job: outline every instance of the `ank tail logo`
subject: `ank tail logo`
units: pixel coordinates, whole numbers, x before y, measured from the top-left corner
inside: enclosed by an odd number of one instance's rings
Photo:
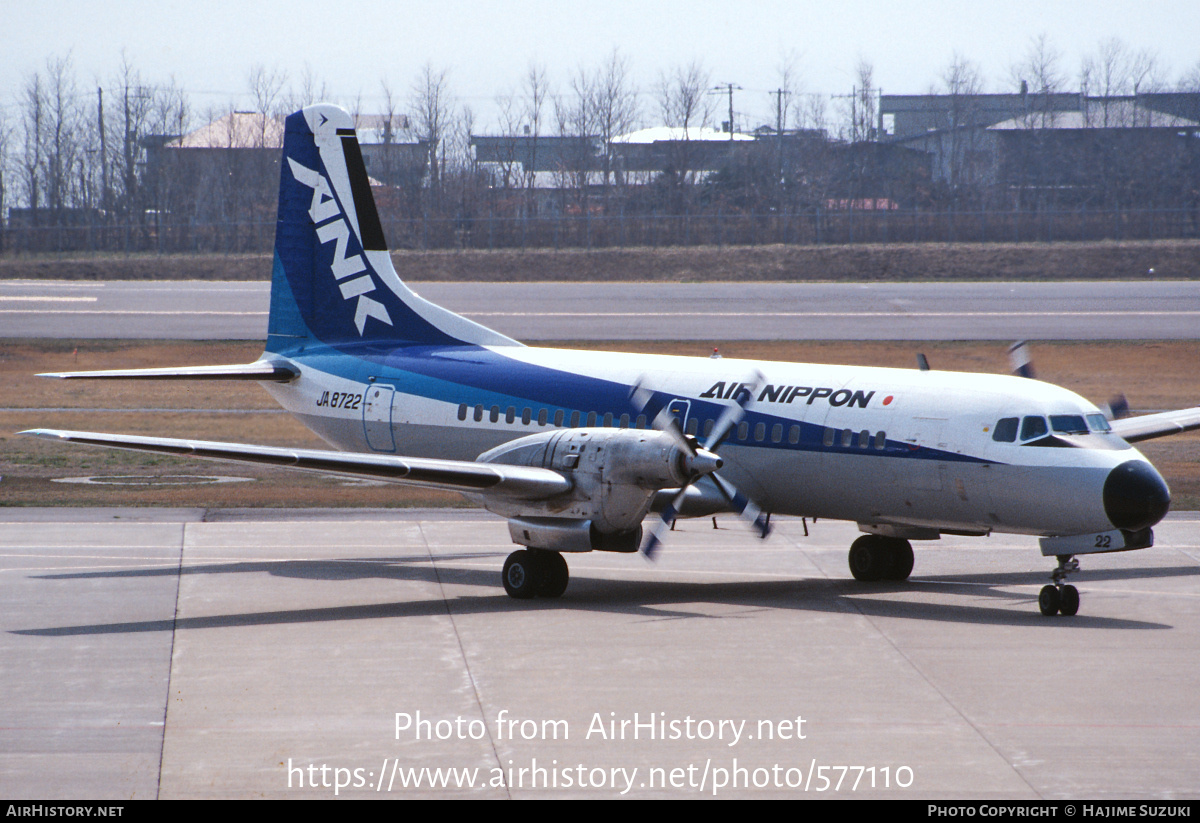
[[[350,228],[341,209],[333,195],[329,182],[322,174],[288,158],[294,179],[313,190],[313,197],[308,213],[316,228],[317,237],[321,244],[335,243],[331,268],[344,300],[357,298],[355,322],[359,335],[363,335],[367,318],[372,317],[388,325],[394,325],[383,304],[366,295],[377,288],[362,253],[349,253]]]

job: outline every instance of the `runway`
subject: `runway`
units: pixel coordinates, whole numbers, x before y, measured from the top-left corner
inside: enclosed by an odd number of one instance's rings
[[[683,522],[655,566],[629,555],[590,554],[571,557],[572,582],[562,600],[517,602],[504,595],[497,578],[510,543],[502,520],[477,513],[445,510],[384,511],[4,510],[0,517],[0,660],[0,796],[19,798],[367,797],[592,798],[633,797],[1087,799],[1189,798],[1200,795],[1200,514],[1173,514],[1159,526],[1155,549],[1082,558],[1082,612],[1074,618],[1041,618],[1034,601],[1051,568],[1031,537],[950,538],[916,545],[916,570],[906,584],[856,584],[845,569],[853,524],[779,521],[772,539],[760,543],[725,518],[716,532],[706,520]]]
[[[915,283],[904,284],[646,283],[412,283],[424,297],[519,340],[833,340],[1194,339],[1200,331],[1200,282],[1149,281],[1141,283],[1111,282]],[[185,339],[264,339],[269,298],[267,282],[0,281],[0,324],[6,337]]]

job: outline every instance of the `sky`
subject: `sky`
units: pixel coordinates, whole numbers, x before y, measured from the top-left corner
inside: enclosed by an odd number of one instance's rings
[[[1061,55],[1063,71],[1074,82],[1082,59],[1108,38],[1119,37],[1129,48],[1154,50],[1171,84],[1200,65],[1200,1],[1156,0],[1146,3],[1106,0],[925,0],[905,3],[870,0],[724,0],[607,0],[589,3],[534,0],[453,0],[394,2],[387,0],[209,0],[187,3],[98,0],[6,0],[0,73],[0,116],[13,123],[20,117],[16,101],[23,83],[52,59],[70,57],[82,95],[94,96],[97,84],[109,84],[125,58],[149,85],[174,81],[188,91],[194,112],[247,102],[248,75],[255,65],[283,73],[297,86],[306,71],[326,84],[335,103],[361,99],[363,111],[376,111],[383,79],[403,98],[424,66],[446,70],[456,101],[473,109],[481,132],[495,129],[496,96],[518,88],[531,63],[543,63],[553,86],[563,91],[573,70],[597,66],[616,49],[626,58],[643,95],[646,125],[654,124],[653,88],[661,74],[697,60],[710,71],[713,84],[735,83],[738,121],[773,122],[774,104],[769,92],[780,85],[780,67],[790,61],[799,74],[803,92],[848,94],[856,83],[856,66],[864,59],[873,65],[875,85],[887,94],[925,93],[936,84],[956,53],[979,65],[987,91],[1013,91],[1010,71],[1040,35]]]

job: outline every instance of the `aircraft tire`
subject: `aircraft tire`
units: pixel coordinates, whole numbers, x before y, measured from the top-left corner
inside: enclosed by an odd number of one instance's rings
[[[502,572],[502,580],[506,593],[511,597],[517,599],[530,599],[537,595],[539,587],[539,565],[529,550],[518,550],[510,554],[504,564]]]
[[[863,535],[854,541],[849,550],[848,563],[853,577],[857,580],[863,582],[873,582],[883,579],[891,564],[885,549],[881,544],[881,539],[874,535]]]
[[[1052,616],[1058,614],[1061,606],[1061,599],[1059,591],[1054,585],[1046,585],[1041,589],[1038,599],[1039,608],[1043,616]]]
[[[560,552],[551,551],[531,550],[530,554],[537,560],[539,584],[538,595],[547,598],[559,598],[565,591],[569,582],[569,569],[565,559]]]
[[[1077,614],[1080,604],[1080,596],[1076,587],[1072,585],[1065,585],[1059,592],[1060,598],[1059,613],[1065,616],[1073,616]]]
[[[888,540],[890,559],[889,569],[885,579],[899,582],[907,579],[912,571],[914,563],[914,556],[911,544],[908,540],[900,539]]]

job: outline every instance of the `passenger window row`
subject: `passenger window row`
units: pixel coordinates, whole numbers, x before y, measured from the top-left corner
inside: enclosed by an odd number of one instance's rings
[[[639,415],[634,419],[628,414],[623,414],[618,418],[610,412],[601,416],[594,412],[572,411],[568,413],[561,409],[554,411],[552,420],[548,409],[542,408],[536,412],[536,423],[540,426],[551,424],[556,427],[611,427],[645,429],[648,421],[646,415]],[[519,417],[522,425],[530,425],[535,419],[534,410],[527,406],[518,413],[516,407],[510,406],[502,410],[498,404],[493,406],[459,404],[457,417],[461,421],[472,419],[476,422],[498,423],[502,419],[507,423],[513,423]],[[767,424],[763,422],[755,423],[752,434],[749,422],[742,421],[732,434],[734,439],[744,442],[752,439],[756,442],[765,442],[769,438],[772,443],[783,443],[785,431],[782,423],[772,424],[768,434]],[[692,417],[686,422],[685,433],[706,439],[711,435],[716,423],[715,419],[704,420],[702,433],[699,419]],[[787,430],[787,442],[792,445],[799,444],[801,436],[800,425],[792,425]],[[876,436],[876,449],[883,449],[884,435],[881,431]]]
[[[827,447],[839,446],[843,448],[850,448],[883,450],[886,445],[886,432],[882,431],[875,432],[873,436],[869,430],[864,429],[856,433],[851,429],[841,429],[826,427],[824,431],[823,444]]]

